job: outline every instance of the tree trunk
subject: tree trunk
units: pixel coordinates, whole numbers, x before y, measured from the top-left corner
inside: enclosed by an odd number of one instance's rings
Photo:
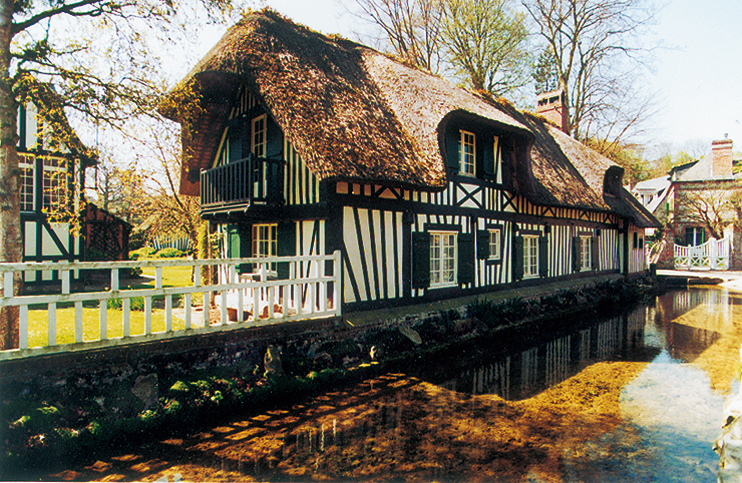
[[[21,228],[19,198],[19,184],[20,174],[17,151],[17,120],[18,108],[13,95],[10,73],[10,46],[13,35],[12,28],[13,0],[0,0],[0,206],[0,262],[21,262],[23,250]],[[18,318],[19,314],[18,307],[5,307],[0,310],[0,351],[19,347]],[[15,296],[20,293],[22,280],[20,273],[15,273],[13,286]]]

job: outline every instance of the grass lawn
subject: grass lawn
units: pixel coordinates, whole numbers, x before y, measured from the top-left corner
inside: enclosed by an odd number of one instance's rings
[[[39,347],[48,345],[48,309],[44,307],[29,309],[29,347]],[[59,306],[56,311],[57,321],[57,344],[65,344],[74,342],[75,311],[73,307],[65,307]],[[99,310],[96,306],[83,306],[83,341],[94,341],[100,339]],[[180,287],[192,285],[191,274],[193,269],[187,267],[163,267],[163,287]],[[122,323],[123,311],[119,308],[108,307],[107,314],[108,338],[123,337],[123,327]],[[153,301],[152,318],[152,332],[161,332],[165,331],[165,314],[162,301],[164,297],[154,297]],[[143,303],[137,303],[133,300],[130,312],[130,335],[144,335],[144,310],[134,310],[135,306],[143,307]],[[142,270],[144,275],[152,278],[148,282],[129,285],[125,288],[139,289],[154,287],[155,268],[149,267]],[[173,330],[184,330],[184,322],[173,316]],[[202,294],[193,294],[192,299],[192,305],[202,305]],[[182,305],[181,299],[174,297],[173,306],[177,307]]]

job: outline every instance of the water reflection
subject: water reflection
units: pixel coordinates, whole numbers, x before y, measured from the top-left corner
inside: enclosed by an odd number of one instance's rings
[[[731,373],[739,359],[740,332],[739,296],[720,290],[694,290],[661,296],[655,304],[555,335],[542,334],[527,348],[521,340],[498,340],[498,347],[509,348],[451,376],[450,367],[462,364],[463,354],[452,354],[449,359],[420,365],[430,370],[413,377],[415,367],[405,374],[386,374],[344,390],[321,395],[310,402],[237,421],[188,438],[164,441],[149,451],[96,463],[75,475],[80,479],[186,480],[262,480],[301,481],[321,479],[339,481],[437,480],[442,481],[713,481],[718,458],[711,450],[711,443],[718,434],[724,395],[734,390]]]
[[[477,364],[452,378],[444,379],[428,378],[433,382],[449,390],[475,394],[494,394],[509,400],[521,400],[529,398],[577,374],[590,364],[605,361],[651,361],[665,351],[678,362],[691,363],[725,334],[733,329],[733,304],[740,304],[739,298],[732,298],[726,290],[695,289],[675,292],[658,297],[655,305],[639,307],[628,313],[598,321],[592,326],[552,338],[544,337],[532,347]],[[510,341],[504,340],[506,346]]]

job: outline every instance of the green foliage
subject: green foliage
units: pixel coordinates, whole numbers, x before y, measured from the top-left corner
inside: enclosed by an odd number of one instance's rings
[[[154,258],[181,258],[186,256],[186,253],[182,251],[172,247],[168,247],[162,249],[158,251],[154,254]]]
[[[144,311],[145,308],[144,299],[143,297],[133,297],[129,299],[130,301],[130,310],[139,311]],[[123,306],[123,300],[119,298],[107,299],[107,309],[122,310]]]
[[[156,252],[154,248],[150,247],[142,247],[129,253],[130,260],[138,260],[145,259],[154,258]]]
[[[130,234],[129,239],[129,244],[128,248],[130,252],[139,250],[145,246],[146,240],[147,232],[143,230],[135,230]]]
[[[523,14],[513,11],[510,0],[452,0],[447,3],[444,30],[449,60],[468,86],[477,91],[482,91],[491,95],[500,96],[507,94],[526,84],[531,74],[530,50],[527,44],[528,35]]]
[[[553,52],[550,48],[546,47],[541,52],[534,67],[532,76],[535,83],[535,90],[537,95],[556,90],[559,86],[559,82],[558,73],[556,67],[556,61]]]

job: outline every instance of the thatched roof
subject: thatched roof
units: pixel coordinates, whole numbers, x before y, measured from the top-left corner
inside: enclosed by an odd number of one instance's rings
[[[573,207],[603,211],[616,211],[615,202],[607,203],[603,195],[603,177],[611,162],[544,122],[521,113],[508,105],[489,101],[460,88],[441,78],[408,66],[374,50],[347,40],[330,38],[294,23],[269,10],[246,16],[228,32],[194,68],[174,91],[172,98],[194,84],[202,97],[200,110],[186,123],[174,108],[163,108],[163,115],[183,122],[187,171],[180,186],[198,181],[197,173],[212,161],[238,87],[245,84],[265,104],[284,134],[320,180],[324,179],[390,183],[430,190],[439,190],[447,187],[447,173],[440,138],[444,118],[455,112],[467,113],[520,139],[523,146],[530,146],[529,166],[520,168],[528,179],[518,187],[532,202],[543,205]]]

